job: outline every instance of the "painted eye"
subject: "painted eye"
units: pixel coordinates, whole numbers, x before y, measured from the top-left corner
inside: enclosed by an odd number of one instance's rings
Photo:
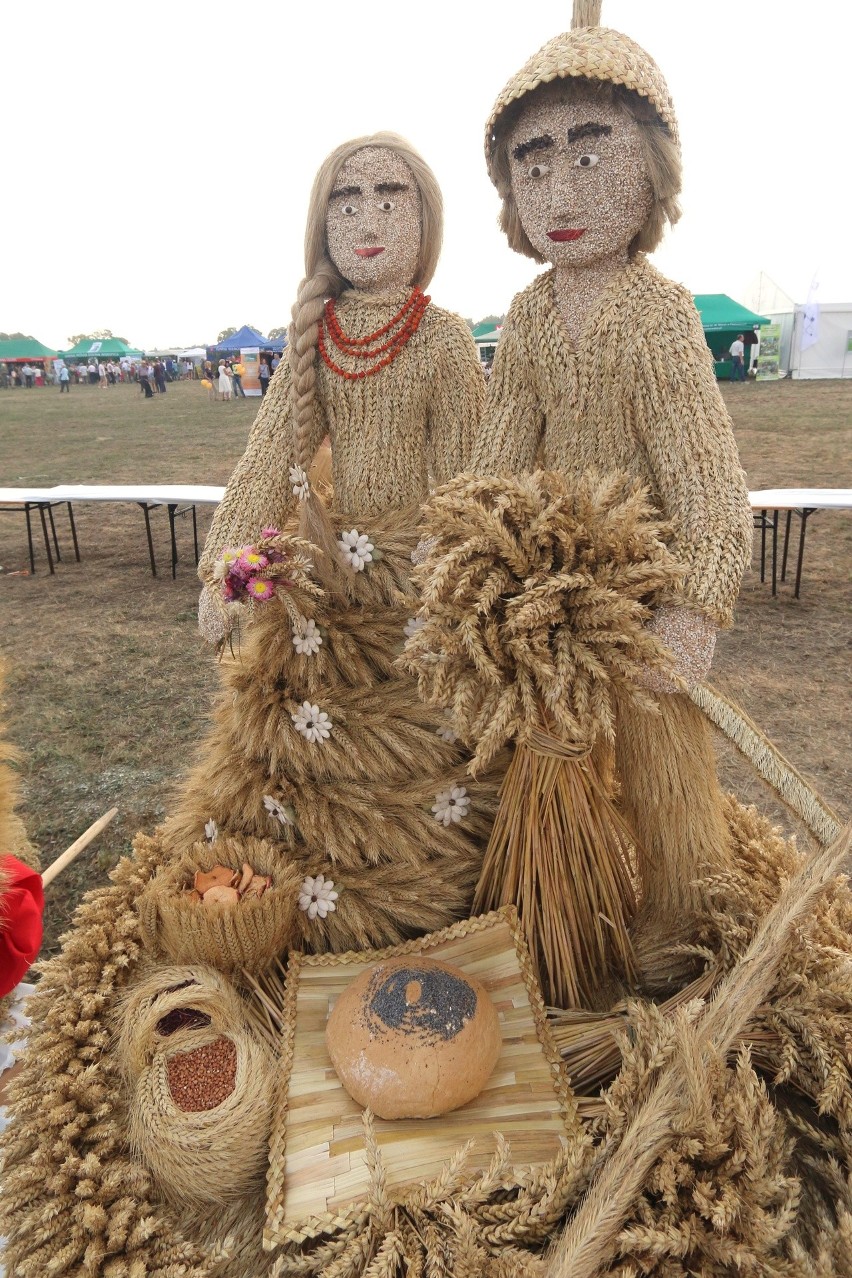
[[[545,176],[549,173],[549,165],[538,163],[531,166],[528,171],[528,175],[533,178],[537,178]]]
[[[356,214],[358,210],[355,206],[349,203],[347,203],[341,206],[341,210],[344,215],[350,216]]]
[[[599,156],[595,154],[583,154],[575,162],[575,167],[581,167],[585,168],[592,167],[598,164],[599,160]]]
[[[395,207],[394,203],[389,200],[386,200],[379,202],[378,207],[381,211],[388,212],[392,211]]]

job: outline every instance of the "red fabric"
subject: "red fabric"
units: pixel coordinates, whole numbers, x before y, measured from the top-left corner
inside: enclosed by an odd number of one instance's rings
[[[42,939],[42,916],[44,904],[43,888],[40,874],[10,855],[0,857],[0,864],[8,883],[0,896],[0,998],[10,992],[24,976],[38,954]]]

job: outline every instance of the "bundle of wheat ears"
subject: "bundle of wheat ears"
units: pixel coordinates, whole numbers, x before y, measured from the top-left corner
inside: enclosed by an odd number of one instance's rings
[[[570,484],[558,473],[539,472],[516,478],[457,479],[444,487],[426,507],[425,527],[432,547],[419,571],[422,628],[407,642],[405,659],[426,702],[447,708],[455,729],[474,752],[469,770],[476,775],[508,741],[516,742],[473,905],[476,913],[516,903],[547,1000],[561,1007],[594,1006],[609,969],[631,983],[634,968],[627,928],[636,906],[629,857],[631,837],[612,802],[599,756],[614,736],[616,694],[653,712],[655,702],[641,688],[645,670],[666,668],[667,652],[645,626],[653,608],[676,585],[681,571],[665,545],[666,530],[639,483],[618,473]]]

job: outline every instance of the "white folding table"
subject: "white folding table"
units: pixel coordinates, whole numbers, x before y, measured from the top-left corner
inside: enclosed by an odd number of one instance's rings
[[[152,575],[157,575],[149,512],[160,506],[166,506],[169,518],[172,559],[172,577],[176,574],[177,554],[175,519],[178,514],[191,513],[196,564],[198,557],[196,506],[206,504],[218,505],[224,493],[224,487],[209,485],[122,485],[66,484],[43,489],[0,489],[0,510],[23,509],[26,514],[31,568],[35,572],[30,516],[31,509],[39,509],[41,517],[50,571],[54,571],[47,530],[45,511],[50,519],[57,558],[61,558],[52,517],[52,507],[59,504],[67,504],[77,560],[80,558],[73,516],[72,502],[99,502],[136,503],[143,509]]]
[[[785,582],[792,517],[794,513],[800,517],[800,528],[794,597],[799,598],[807,524],[809,517],[818,511],[827,509],[842,510],[852,509],[852,489],[827,488],[757,490],[749,493],[756,526],[761,529],[761,582],[765,579],[766,532],[772,530],[772,595],[777,594],[777,549],[779,514],[786,511],[786,521],[780,581]],[[771,510],[772,518],[767,518]]]

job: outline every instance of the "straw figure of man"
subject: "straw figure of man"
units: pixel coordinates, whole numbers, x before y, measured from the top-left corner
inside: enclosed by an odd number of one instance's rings
[[[586,472],[623,471],[646,484],[652,501],[670,527],[670,548],[683,569],[681,584],[658,605],[649,627],[672,653],[672,678],[648,670],[645,682],[656,699],[655,713],[624,700],[619,705],[615,750],[621,809],[637,840],[643,896],[632,934],[641,967],[652,980],[658,947],[686,936],[697,904],[697,879],[730,864],[730,840],[723,816],[709,730],[683,690],[707,674],[718,628],[731,625],[733,605],[750,552],[752,522],[745,478],[697,312],[687,291],[662,276],[644,256],[659,244],[666,224],[678,220],[681,162],[677,123],[668,90],[655,62],[627,37],[596,26],[592,13],[585,28],[552,41],[508,84],[498,99],[485,131],[488,170],[502,200],[500,222],[512,249],[551,266],[511,303],[496,356],[472,468],[481,475],[519,474],[539,466],[578,479]]]

